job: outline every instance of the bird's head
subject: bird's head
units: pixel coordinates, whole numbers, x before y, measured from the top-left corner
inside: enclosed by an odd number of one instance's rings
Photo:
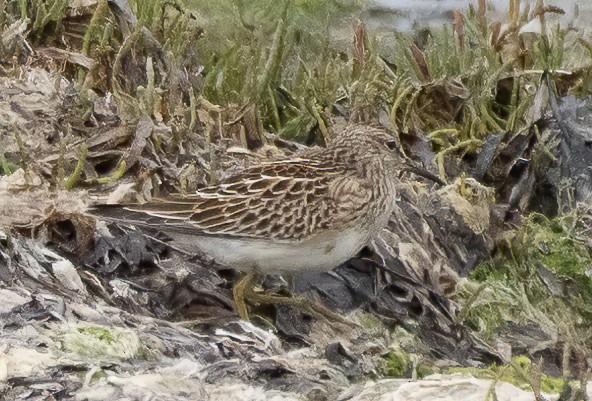
[[[405,155],[397,137],[383,129],[370,126],[360,125],[354,125],[336,134],[330,148],[335,149],[335,155],[364,172],[372,174],[372,171],[383,172],[386,177],[399,177],[406,172],[410,172],[427,179],[440,185],[445,185],[444,181],[410,159]]]
[[[338,155],[347,159],[354,165],[381,165],[389,173],[396,173],[403,163],[404,157],[396,137],[392,134],[382,129],[370,126],[360,125],[354,125],[336,134],[330,147],[334,149]]]

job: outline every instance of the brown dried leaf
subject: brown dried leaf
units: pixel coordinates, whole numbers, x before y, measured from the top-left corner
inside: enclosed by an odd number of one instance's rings
[[[364,66],[367,56],[365,46],[365,26],[361,21],[356,28],[354,35],[354,59],[360,66]]]
[[[562,8],[556,6],[550,5],[544,5],[543,7],[539,8],[536,9],[531,18],[535,18],[539,16],[544,14],[551,13],[562,15],[564,16],[565,12]]]
[[[501,22],[497,21],[491,27],[491,42],[490,40],[491,45],[497,53],[500,49],[500,44],[499,42],[500,38],[501,26]]]
[[[425,81],[430,81],[431,77],[423,53],[417,45],[414,42],[410,47],[410,49],[419,69],[422,74]]]
[[[454,31],[456,32],[459,43],[459,44],[461,51],[464,50],[464,23],[462,14],[457,10],[453,10],[453,23]]]
[[[89,70],[95,67],[97,63],[97,61],[80,53],[56,48],[47,48],[37,49],[38,54],[42,55],[43,57],[48,58],[54,60],[66,61],[73,64],[79,65]]]
[[[128,169],[134,166],[138,161],[147,143],[147,139],[151,136],[154,129],[154,124],[150,118],[146,117],[139,121],[136,130],[133,140],[131,144],[124,157],[126,161],[126,168]]]
[[[509,4],[508,13],[508,18],[511,22],[512,27],[513,26],[517,26],[520,16],[520,0],[510,0]]]
[[[485,17],[486,9],[486,0],[479,0],[478,3],[478,10],[477,14],[479,18],[483,18]]]

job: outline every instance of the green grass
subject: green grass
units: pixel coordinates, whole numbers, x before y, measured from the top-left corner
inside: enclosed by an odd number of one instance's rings
[[[327,109],[341,97],[352,81],[352,66],[347,56],[348,46],[340,42],[351,42],[351,34],[356,17],[361,11],[360,0],[330,1],[305,1],[283,2],[260,0],[254,2],[232,1],[213,2],[194,0],[189,3],[198,14],[206,35],[200,43],[200,53],[204,66],[203,96],[213,103],[226,107],[242,108],[251,105],[255,106],[259,117],[267,130],[280,133],[285,137],[303,140],[314,125],[324,123],[321,119]]]
[[[587,242],[579,235],[580,229],[589,216],[574,213],[550,219],[536,213],[526,220],[522,227],[513,232],[506,233],[506,241],[500,246],[502,251],[488,262],[481,263],[472,273],[469,279],[459,285],[460,303],[464,306],[459,317],[484,340],[492,340],[508,329],[510,324],[522,326],[545,334],[552,343],[548,346],[556,351],[584,355],[591,355],[592,343],[589,328],[592,323],[592,279],[589,274],[592,263],[592,254]],[[563,366],[566,375],[573,367]],[[571,372],[576,375],[583,372]]]
[[[523,117],[531,103],[542,72],[592,65],[592,48],[579,32],[546,25],[547,36],[531,34],[517,35],[527,20],[515,13],[502,21],[489,21],[477,11],[469,9],[457,19],[463,29],[450,23],[440,28],[417,32],[393,34],[394,50],[387,51],[370,30],[358,30],[358,45],[353,44],[359,22],[365,16],[363,0],[300,0],[279,2],[270,0],[223,0],[214,2],[203,0],[131,0],[129,5],[138,18],[138,28],[126,38],[102,0],[84,36],[82,52],[99,61],[101,65],[83,87],[85,73],[79,74],[79,83],[85,90],[92,87],[115,92],[123,105],[121,111],[132,119],[145,115],[179,119],[169,111],[185,108],[183,118],[191,130],[196,127],[196,110],[202,103],[199,96],[221,107],[226,121],[233,121],[251,106],[260,127],[288,138],[305,141],[315,126],[323,133],[335,115],[335,105],[347,111],[353,120],[375,122],[381,113],[389,113],[393,129],[416,135],[427,135],[436,151],[446,157],[479,151],[481,140],[493,132],[506,131],[511,135],[528,123]],[[40,32],[57,33],[64,10],[64,0],[20,2],[20,15],[29,17],[32,37],[39,38]],[[182,71],[195,81],[190,87],[174,80]],[[131,75],[122,70],[123,65],[131,66],[135,73]],[[155,42],[163,58],[159,60],[154,53]],[[509,22],[509,31],[499,30],[503,22]],[[588,86],[577,81],[581,93]],[[203,64],[202,78],[197,74]]]
[[[393,34],[394,50],[387,52],[371,31],[364,31],[362,38],[364,54],[362,60],[353,43],[358,18],[363,15],[363,7],[359,1],[315,1],[277,2],[258,0],[254,4],[241,1],[212,2],[193,0],[187,4],[198,16],[198,24],[204,28],[205,36],[199,43],[199,53],[204,66],[203,96],[211,102],[230,110],[229,121],[249,106],[255,107],[257,117],[263,128],[287,138],[305,141],[314,128],[328,126],[335,115],[334,105],[338,105],[348,111],[353,120],[375,122],[380,113],[388,112],[393,129],[420,136],[428,136],[440,159],[479,151],[483,139],[492,133],[507,132],[508,138],[531,123],[524,116],[531,105],[543,71],[549,71],[554,79],[563,79],[561,69],[574,69],[592,65],[591,52],[587,51],[581,33],[576,30],[562,30],[550,24],[546,27],[550,36],[517,33],[527,21],[519,15],[511,16],[510,31],[497,30],[505,21],[489,21],[470,8],[461,16],[462,32],[450,23],[440,28],[417,32]],[[586,87],[577,81],[580,89]]]
[[[16,171],[19,167],[7,161],[4,155],[5,154],[0,153],[0,176],[5,175],[9,175]]]

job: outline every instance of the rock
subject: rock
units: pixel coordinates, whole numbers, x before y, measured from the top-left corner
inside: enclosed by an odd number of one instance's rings
[[[433,375],[418,381],[413,381],[397,379],[381,380],[374,382],[367,382],[354,397],[346,393],[347,399],[343,395],[338,399],[353,401],[447,401],[451,400],[474,401],[482,401],[492,397],[500,401],[537,401],[532,391],[522,390],[508,383],[499,382],[495,384],[490,380],[477,379],[469,375]],[[558,395],[544,395],[547,401],[558,400]],[[487,395],[493,390],[495,395]]]

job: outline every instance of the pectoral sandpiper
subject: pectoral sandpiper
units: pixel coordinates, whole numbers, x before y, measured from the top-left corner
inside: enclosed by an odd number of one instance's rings
[[[294,158],[266,162],[246,169],[217,185],[204,188],[192,195],[158,200],[130,209],[146,217],[145,222],[173,231],[176,241],[182,233],[181,247],[203,253],[221,264],[241,270],[257,269],[264,273],[290,273],[308,270],[327,271],[353,257],[386,225],[394,207],[396,171],[402,164],[394,137],[381,129],[356,125],[337,133],[328,147],[307,150]],[[234,286],[238,313],[244,318],[248,310],[241,298],[253,275]]]

